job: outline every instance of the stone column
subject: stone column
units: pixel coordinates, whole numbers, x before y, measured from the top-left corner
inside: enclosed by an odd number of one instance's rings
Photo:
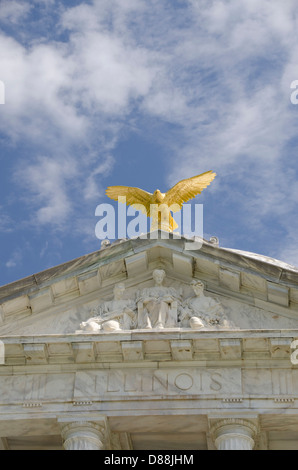
[[[108,439],[108,434],[107,429],[106,422],[79,421],[69,422],[61,425],[61,433],[63,441],[63,446],[65,450],[102,450],[106,448]]]
[[[257,426],[252,420],[235,418],[226,418],[216,421],[211,427],[211,434],[213,437],[215,445],[217,450],[253,450],[255,443],[255,438],[257,434]]]

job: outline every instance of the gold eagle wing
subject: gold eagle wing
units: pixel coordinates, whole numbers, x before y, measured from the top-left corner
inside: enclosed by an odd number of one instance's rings
[[[177,204],[176,209],[174,205],[172,212],[176,212],[181,209],[184,202],[186,202],[202,192],[214,179],[216,175],[212,170],[206,172],[196,176],[186,179],[180,181],[167,192],[162,202],[170,206]]]
[[[150,205],[153,194],[136,187],[118,186],[109,186],[106,190],[106,195],[110,198],[117,201],[119,196],[126,197],[126,204],[131,206],[149,216],[150,216]]]

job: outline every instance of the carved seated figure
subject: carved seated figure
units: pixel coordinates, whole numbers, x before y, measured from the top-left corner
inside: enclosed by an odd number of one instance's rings
[[[181,299],[181,295],[174,288],[162,286],[165,275],[165,271],[161,269],[155,269],[153,272],[153,278],[155,282],[155,287],[145,288],[137,294],[138,316],[138,328],[169,328],[177,326],[177,311],[178,303]]]
[[[183,303],[179,312],[179,321],[183,324],[184,320],[189,320],[189,324],[192,329],[200,329],[204,327],[216,326],[227,327],[229,326],[226,318],[224,312],[222,305],[211,297],[206,297],[204,294],[204,284],[198,280],[193,280],[191,285],[196,296],[186,299]]]
[[[104,301],[91,312],[97,315],[90,318],[85,322],[81,322],[80,326],[83,331],[97,332],[101,330],[107,331],[128,330],[134,326],[136,314],[135,313],[136,305],[134,301],[130,299],[124,299],[123,297],[125,290],[124,284],[120,283],[115,286],[113,291],[114,295],[114,299],[110,301]]]

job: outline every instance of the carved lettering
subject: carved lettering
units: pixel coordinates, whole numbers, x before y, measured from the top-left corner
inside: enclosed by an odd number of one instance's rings
[[[112,373],[108,373],[107,378],[107,386],[106,391],[109,392],[120,392],[119,381],[117,384],[117,377],[114,376],[116,375]],[[100,384],[99,385],[100,387]]]
[[[143,375],[145,376],[141,376],[141,391],[145,391],[152,392],[153,390],[153,382],[154,378],[153,376],[149,376]]]
[[[182,373],[178,375],[177,375],[174,381],[175,386],[179,389],[182,390],[188,390],[193,387],[194,382],[193,378],[190,374]]]
[[[131,376],[131,374],[124,374],[124,384],[123,388],[125,392],[135,392],[139,390],[141,389],[137,387],[136,380],[136,375]]]
[[[203,390],[203,382],[202,373],[201,370],[198,374],[198,383],[196,384],[197,386],[197,391],[199,391],[201,393]]]
[[[165,378],[158,376],[154,374],[153,375],[153,379],[152,377],[153,383],[153,390],[154,392],[157,388],[158,390],[158,385],[157,387],[155,386],[157,383],[162,386],[163,390],[168,391],[169,383],[168,378],[168,374],[166,374]]]
[[[232,387],[234,393],[242,393],[241,374],[241,370],[236,368],[208,369],[189,368],[184,370],[178,369],[157,370],[137,368],[132,370],[96,371],[77,371],[74,398],[79,399],[83,397],[85,399],[95,400],[99,397],[120,396],[149,396],[162,394],[163,395],[199,394],[230,393]],[[96,387],[94,387],[94,381],[96,381]]]
[[[222,379],[222,377],[220,373],[218,372],[213,372],[215,373],[211,374],[211,379],[212,381],[210,385],[210,389],[214,390],[215,391],[220,391],[222,387],[222,384],[217,380],[213,377],[215,376],[220,377],[218,378]]]

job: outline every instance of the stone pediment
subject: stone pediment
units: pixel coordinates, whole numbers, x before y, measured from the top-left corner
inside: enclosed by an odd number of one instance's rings
[[[298,329],[298,269],[262,256],[221,248],[205,240],[200,250],[185,250],[185,239],[169,239],[143,240],[137,239],[117,242],[94,253],[0,288],[1,335],[14,334],[30,335],[69,334],[108,334],[131,330],[187,330],[199,332],[209,330]],[[163,273],[158,280],[158,272]]]
[[[258,255],[219,248],[216,244],[204,241],[200,250],[186,248],[186,240],[144,239],[119,241],[96,252],[0,288],[0,390],[0,447],[9,449],[26,448],[89,449],[126,450],[165,449],[186,450],[297,448],[298,424],[298,381],[297,350],[292,352],[298,341],[298,269]]]

